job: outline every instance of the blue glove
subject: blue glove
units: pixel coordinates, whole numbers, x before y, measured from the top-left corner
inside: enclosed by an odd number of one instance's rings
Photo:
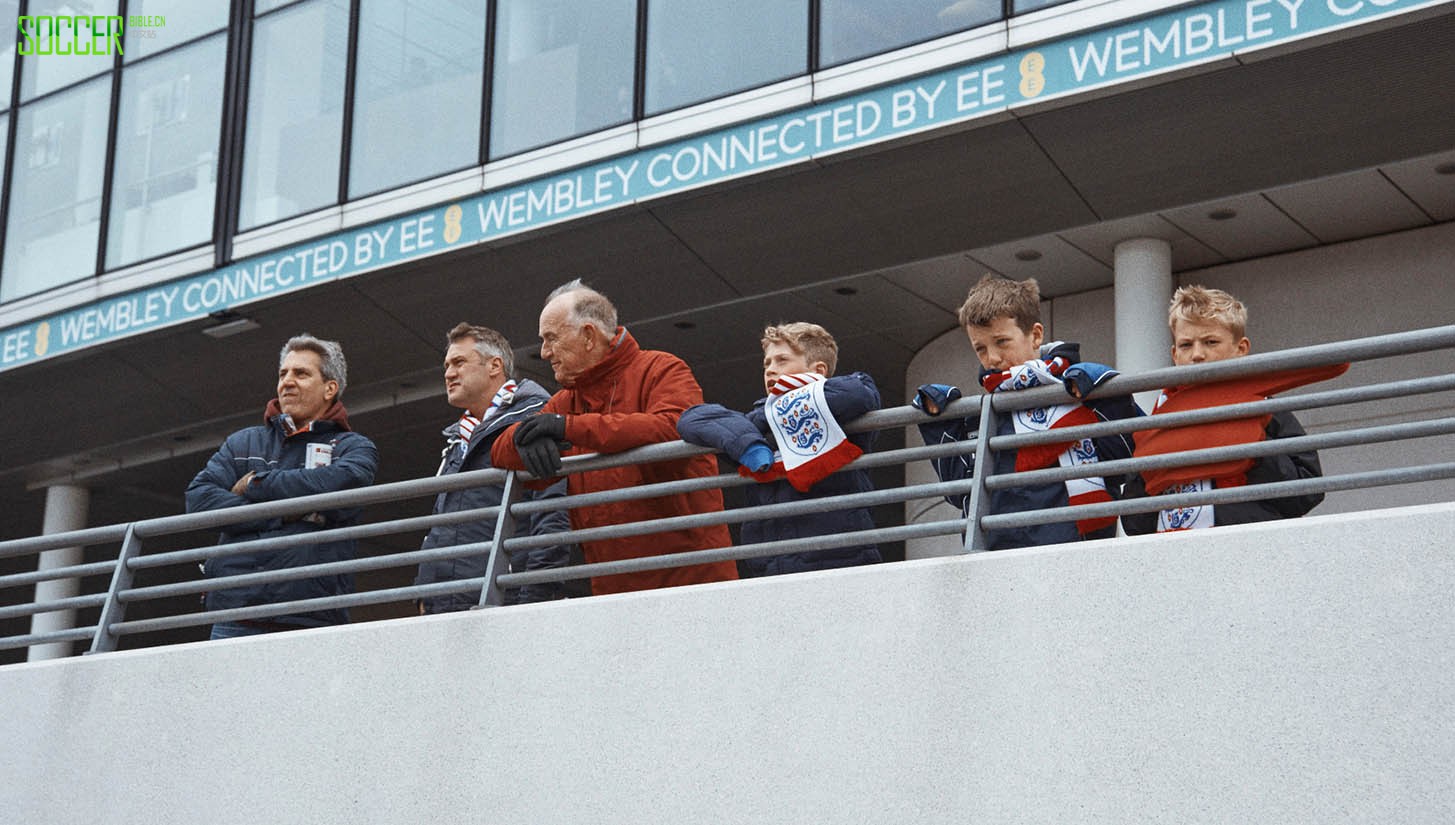
[[[1076,398],[1085,398],[1095,389],[1120,373],[1110,366],[1092,362],[1081,362],[1067,368],[1062,375],[1062,381],[1068,393]]]
[[[739,460],[739,464],[751,471],[756,473],[765,471],[773,465],[773,450],[764,443],[758,442],[749,447],[742,455]]]
[[[915,397],[911,401],[912,406],[932,416],[939,416],[949,403],[962,397],[961,391],[953,385],[941,384],[923,384],[916,391]]]

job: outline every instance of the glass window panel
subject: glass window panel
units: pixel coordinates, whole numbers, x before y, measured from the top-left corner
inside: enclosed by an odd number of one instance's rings
[[[1001,0],[821,0],[821,34],[820,57],[822,66],[831,66],[1001,19]]]
[[[264,14],[266,12],[292,4],[300,0],[255,0],[254,11],[255,16]]]
[[[128,0],[124,59],[129,62],[181,44],[210,32],[225,28],[228,24],[229,0]]]
[[[123,71],[106,254],[107,269],[209,241],[212,233],[226,38],[222,34]]]
[[[1014,0],[1013,5],[1013,14],[1022,14],[1064,3],[1070,0]]]
[[[560,0],[500,0],[497,11],[490,141],[491,157],[501,157],[632,120],[635,52],[636,0],[595,0],[589,4]]]
[[[75,27],[72,21],[79,17],[117,15],[117,0],[31,0],[27,10],[28,16],[50,18],[33,22],[34,46],[27,45],[25,50],[36,49],[36,53],[22,57],[20,100],[28,100],[108,70],[112,67],[113,59],[109,43],[103,37],[100,42],[107,47],[104,54],[73,54],[79,37],[81,47],[94,52],[88,21],[83,27]],[[59,48],[69,53],[54,53]],[[58,15],[65,23],[57,22]]]
[[[337,202],[349,10],[345,0],[314,0],[258,20],[254,29],[240,208],[240,228],[244,229],[295,215]]]
[[[647,17],[646,113],[654,114],[805,73],[807,69],[808,3],[779,0],[741,0],[732,4],[714,0],[650,0]]]
[[[8,181],[7,172],[4,161],[6,149],[8,148],[8,132],[9,114],[0,115],[0,189]]]
[[[111,83],[109,75],[17,110],[17,138],[3,267],[0,272],[0,301],[6,301],[64,284],[95,272]]]
[[[355,197],[479,163],[485,31],[485,5],[459,5],[429,0],[365,0],[361,7],[349,182],[350,196]]]
[[[0,110],[10,108],[17,32],[17,26],[5,25],[5,21],[18,19],[13,15],[19,14],[17,0],[8,0],[8,2],[0,2]]]

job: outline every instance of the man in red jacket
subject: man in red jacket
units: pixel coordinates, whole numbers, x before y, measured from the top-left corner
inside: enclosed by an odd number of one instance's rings
[[[491,459],[495,467],[528,470],[539,479],[548,479],[560,472],[562,444],[570,444],[567,453],[613,453],[648,444],[678,440],[676,424],[683,410],[703,402],[701,389],[689,367],[680,359],[665,352],[642,350],[624,327],[618,326],[616,309],[606,297],[576,279],[552,291],[540,315],[541,356],[549,361],[561,387],[538,415],[508,429],[493,443]],[[580,529],[723,510],[721,490],[712,489],[571,509],[571,528]],[[627,538],[582,542],[583,557],[590,563],[730,546],[732,540],[725,524]],[[716,458],[704,456],[579,473],[568,476],[568,493],[577,494],[717,475]],[[736,564],[727,561],[592,578],[594,595],[736,579]]]

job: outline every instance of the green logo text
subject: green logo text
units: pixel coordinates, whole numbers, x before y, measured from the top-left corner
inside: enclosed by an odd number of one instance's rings
[[[21,55],[110,55],[113,45],[117,54],[122,54],[123,17],[119,16],[26,16],[19,16],[18,24],[21,35],[19,50]]]

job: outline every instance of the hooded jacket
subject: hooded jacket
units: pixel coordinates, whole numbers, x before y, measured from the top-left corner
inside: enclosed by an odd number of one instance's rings
[[[683,411],[703,401],[701,389],[687,364],[668,352],[642,350],[624,327],[618,327],[613,347],[602,361],[581,374],[574,383],[553,395],[542,411],[566,416],[566,439],[573,447],[564,454],[614,453],[653,443],[676,441],[676,424]],[[574,508],[570,512],[571,527],[580,529],[723,510],[721,490],[711,489],[615,503]],[[731,538],[727,525],[714,525],[627,538],[582,542],[584,560],[591,563],[730,546]],[[568,492],[573,495],[683,479],[717,476],[716,459],[709,454],[690,458],[577,473],[567,476]],[[720,562],[592,578],[592,593],[601,594],[737,579],[734,561]],[[495,466],[518,470],[525,469],[513,440],[515,424],[495,439],[490,455]]]
[[[758,400],[746,415],[715,404],[702,404],[686,411],[678,423],[678,431],[686,442],[718,449],[736,462],[754,444],[763,443],[774,446],[765,411],[766,398]],[[862,507],[794,517],[767,519],[744,522],[740,531],[743,545],[872,529],[876,526],[868,509]],[[744,576],[756,577],[869,564],[882,561],[877,546],[868,544],[841,548],[745,559],[739,563]],[[806,492],[798,492],[785,478],[745,488],[746,503],[751,506],[791,502],[870,491],[874,488],[865,470],[846,469],[828,476]],[[828,378],[824,385],[824,397],[835,419],[842,424],[880,407],[880,395],[870,375],[857,372],[847,375]],[[866,453],[872,450],[877,432],[851,434],[848,439]]]
[[[265,410],[263,425],[242,429],[230,435],[188,486],[185,496],[187,513],[209,511],[367,486],[373,482],[378,462],[378,451],[371,440],[351,430],[345,407],[337,400],[306,429],[289,434],[278,400],[274,398]],[[359,509],[351,508],[292,517],[254,520],[221,528],[219,545],[280,536],[299,536],[298,543],[279,550],[209,558],[204,566],[204,575],[213,578],[353,559],[356,544],[351,540],[311,542],[307,536],[320,530],[357,524]],[[352,593],[352,577],[346,573],[267,584],[259,584],[208,592],[204,603],[209,611]],[[340,608],[269,618],[265,621],[302,626],[318,626],[348,622],[347,610]],[[328,465],[304,469],[309,443],[329,444],[332,450]],[[230,491],[237,481],[251,471],[255,475],[241,496]]]
[[[549,399],[549,394],[532,380],[518,380],[514,398],[487,421],[476,427],[466,448],[462,451],[458,419],[442,432],[447,441],[438,476],[491,469],[491,447],[505,428],[539,412]],[[488,553],[480,552],[460,558],[431,560],[420,565],[415,585],[484,577],[488,562]],[[433,527],[423,542],[422,549],[491,541],[494,536],[497,519],[489,518]],[[435,515],[499,506],[505,493],[502,485],[487,485],[438,494],[432,511]],[[515,572],[565,566],[569,561],[569,544],[513,552],[510,567]],[[467,610],[479,603],[479,589],[472,592],[441,595],[420,600],[427,613]],[[519,528],[528,528],[527,534],[533,536],[565,531],[570,526],[565,510],[538,512]],[[528,603],[559,598],[564,590],[560,582],[523,587],[509,594],[511,603]],[[530,500],[562,497],[567,489],[563,480],[544,490],[529,490],[525,497]]]

